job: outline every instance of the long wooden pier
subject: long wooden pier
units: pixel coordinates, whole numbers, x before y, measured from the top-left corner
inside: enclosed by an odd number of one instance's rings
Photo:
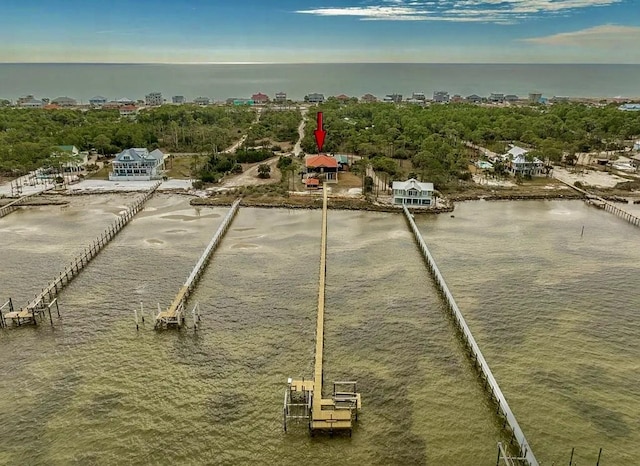
[[[405,216],[434,279],[447,304],[462,338],[469,351],[471,359],[484,381],[484,386],[492,400],[498,404],[498,413],[504,417],[503,429],[508,427],[511,432],[510,445],[518,450],[518,457],[512,458],[502,456],[504,460],[524,461],[529,466],[535,466],[539,465],[524,434],[507,402],[506,398],[502,392],[468,326],[450,291],[411,214],[407,207],[403,206]]]
[[[361,398],[357,390],[357,383],[352,381],[334,382],[332,398],[323,398],[323,358],[325,293],[327,237],[327,190],[325,186],[323,196],[321,249],[317,315],[314,372],[313,380],[295,380],[289,379],[285,395],[283,412],[285,432],[287,428],[287,420],[304,419],[309,421],[309,429],[312,434],[316,431],[346,431],[351,433],[355,414],[355,420],[361,407]]]
[[[47,311],[51,314],[51,307],[55,302],[56,310],[58,310],[56,298],[63,288],[71,282],[83,269],[130,221],[143,207],[146,202],[155,192],[162,182],[157,182],[144,196],[138,200],[96,239],[86,248],[82,254],[74,259],[60,274],[57,278],[50,283],[23,308],[5,313],[3,317],[4,321],[10,320],[19,325],[26,323],[37,324],[37,317],[42,317]],[[50,319],[52,326],[54,320]]]
[[[241,199],[237,199],[232,205],[213,237],[209,243],[189,276],[175,297],[172,303],[166,310],[158,312],[155,321],[155,329],[175,326],[179,328],[184,324],[185,305],[187,300],[203,271],[210,257],[219,244],[239,209]],[[198,325],[194,318],[194,326]]]

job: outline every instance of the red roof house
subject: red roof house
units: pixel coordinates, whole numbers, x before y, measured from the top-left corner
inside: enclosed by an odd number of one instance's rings
[[[307,173],[316,173],[327,182],[338,182],[338,161],[334,158],[320,153],[320,155],[308,156],[305,161]]]
[[[266,95],[259,92],[257,93],[252,95],[251,100],[252,100],[257,104],[264,104],[269,102],[269,97]]]

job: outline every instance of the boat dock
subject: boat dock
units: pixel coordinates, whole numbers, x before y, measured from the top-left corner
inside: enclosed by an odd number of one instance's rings
[[[516,457],[512,457],[506,454],[505,449],[500,443],[499,447],[502,452],[502,459],[508,464],[525,464],[529,466],[535,466],[539,465],[523,432],[519,425],[485,359],[450,291],[414,220],[413,216],[407,207],[403,206],[405,216],[435,282],[446,302],[457,327],[458,332],[469,352],[470,357],[475,367],[479,372],[484,382],[484,386],[490,397],[497,405],[497,413],[503,416],[503,429],[508,428],[511,434],[509,446],[515,449],[518,453]]]
[[[354,417],[357,421],[358,412],[361,408],[361,397],[357,390],[357,383],[352,381],[334,382],[332,398],[323,398],[323,361],[325,293],[327,237],[327,189],[323,189],[322,227],[318,302],[316,328],[316,334],[314,373],[313,380],[302,379],[298,380],[289,379],[284,398],[283,416],[284,430],[287,431],[287,423],[292,420],[307,420],[311,435],[318,431],[323,431],[331,433],[338,431],[352,432]]]
[[[184,324],[185,318],[185,305],[187,300],[203,271],[210,257],[217,247],[224,236],[236,214],[239,209],[241,198],[234,202],[211,240],[207,246],[187,279],[177,294],[169,307],[162,312],[160,309],[155,319],[155,329],[167,328],[173,326],[180,328]],[[194,318],[194,328],[197,328],[197,320],[196,316],[197,308],[197,304],[192,311]]]
[[[86,266],[130,221],[143,207],[161,183],[157,182],[144,196],[138,200],[97,238],[84,251],[81,255],[76,257],[59,275],[56,279],[51,282],[24,307],[16,311],[11,303],[11,310],[2,316],[2,320],[6,326],[8,319],[19,326],[25,323],[31,323],[37,325],[38,317],[42,318],[48,311],[52,327],[53,323],[51,311],[54,304],[59,317],[59,310],[57,300],[57,296]]]

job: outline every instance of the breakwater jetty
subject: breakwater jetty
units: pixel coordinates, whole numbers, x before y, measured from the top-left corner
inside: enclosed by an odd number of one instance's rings
[[[51,282],[24,307],[15,311],[11,303],[12,309],[3,315],[3,322],[5,326],[10,320],[19,326],[25,323],[38,324],[38,317],[42,318],[48,311],[52,326],[51,309],[54,304],[59,315],[57,296],[86,266],[131,220],[144,206],[147,201],[151,198],[162,182],[158,182],[129,208],[97,238],[59,274],[57,278]]]
[[[498,462],[502,458],[508,464],[513,464],[513,461],[525,461],[528,466],[535,466],[539,465],[524,434],[507,402],[506,398],[502,392],[485,359],[440,271],[419,230],[409,209],[404,205],[404,214],[435,282],[445,301],[458,329],[462,339],[469,352],[470,357],[475,367],[484,381],[484,386],[489,396],[497,405],[497,413],[503,417],[503,428],[507,428],[511,431],[510,445],[517,450],[519,456],[511,458],[507,455],[504,447],[499,444],[499,451]]]
[[[155,329],[166,328],[173,326],[180,328],[184,324],[185,316],[185,305],[188,298],[196,284],[211,256],[221,241],[232,222],[240,207],[241,199],[237,199],[233,204],[193,269],[191,273],[175,297],[171,304],[166,310],[158,312],[155,321]],[[197,309],[197,305],[193,308],[194,324],[194,329],[197,329],[198,321],[199,316],[196,315]]]

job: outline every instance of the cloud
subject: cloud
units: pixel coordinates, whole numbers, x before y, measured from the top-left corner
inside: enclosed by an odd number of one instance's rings
[[[296,13],[320,16],[346,16],[356,17],[362,20],[378,21],[382,20],[391,21],[440,21],[463,22],[483,22],[488,23],[511,24],[532,16],[563,14],[573,10],[594,7],[601,7],[619,3],[624,0],[428,0],[379,0],[367,2],[365,5],[340,7],[325,7],[296,11]]]
[[[535,44],[555,46],[577,46],[587,48],[605,48],[609,49],[614,47],[631,46],[635,48],[640,42],[640,27],[626,26],[607,24],[577,31],[561,33],[540,37],[521,39],[522,41]]]

